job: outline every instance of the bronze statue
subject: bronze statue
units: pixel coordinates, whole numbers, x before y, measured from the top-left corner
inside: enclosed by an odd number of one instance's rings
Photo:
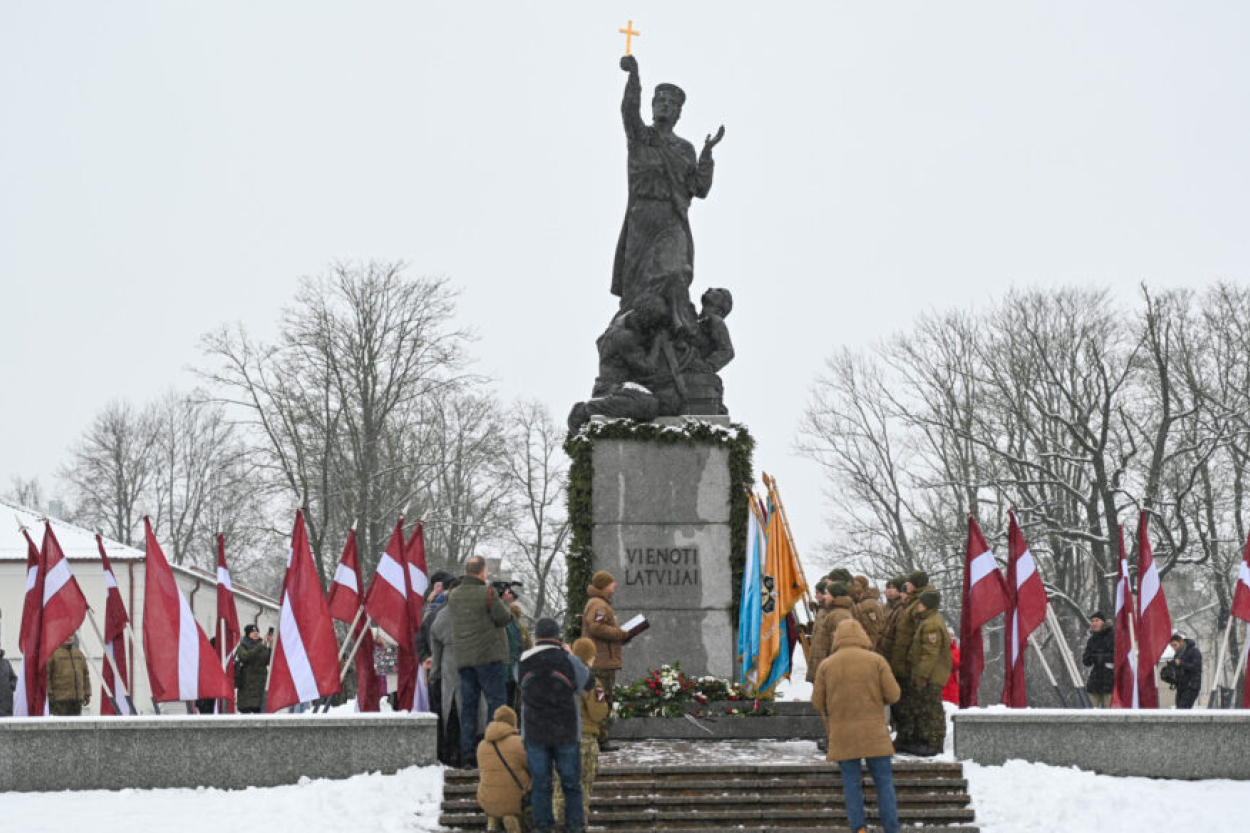
[[[615,255],[611,291],[620,298],[619,310],[598,340],[599,371],[590,400],[576,404],[569,416],[569,431],[577,431],[593,414],[649,421],[659,415],[705,415],[726,413],[719,372],[735,355],[724,320],[732,308],[732,296],[727,289],[710,289],[702,295],[702,311],[697,314],[689,296],[693,277],[693,243],[687,214],[692,199],[706,197],[711,187],[714,167],[712,151],[724,136],[724,126],[707,138],[697,158],[692,144],[674,133],[686,95],[674,84],[658,84],[652,100],[653,123],[647,126],[641,118],[641,88],[637,60],[628,54],[619,63],[628,76],[621,106],[628,148],[628,204]]]

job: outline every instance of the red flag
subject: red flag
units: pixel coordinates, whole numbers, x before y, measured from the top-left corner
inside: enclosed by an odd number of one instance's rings
[[[418,522],[417,526],[404,549],[404,559],[406,571],[409,626],[410,632],[407,639],[400,641],[397,651],[397,706],[400,710],[428,711],[428,693],[416,658],[415,638],[421,622],[424,603],[424,594],[429,585],[422,524]]]
[[[1009,556],[1007,582],[1008,598],[1004,650],[1006,665],[1002,703],[1011,707],[1022,708],[1027,706],[1027,689],[1024,658],[1029,636],[1044,620],[1048,602],[1044,587],[1034,559],[1029,550],[1013,513],[1009,511]]]
[[[117,707],[115,712],[112,701],[102,692],[100,702],[100,715],[129,715],[134,713],[130,696],[130,676],[128,667],[125,640],[126,625],[129,620],[114,572],[104,547],[102,537],[97,533],[96,539],[104,570],[107,598],[104,631],[103,635],[106,654],[112,659],[112,664],[106,659],[103,670],[104,683],[112,693]],[[112,665],[116,665],[120,679],[121,687],[116,684]]]
[[[217,537],[217,606],[215,630],[216,654],[223,667],[231,689],[231,695],[225,699],[224,713],[234,713],[235,667],[232,659],[241,635],[231,577],[225,557],[224,546],[224,535],[219,533]]]
[[[41,668],[45,667],[53,652],[77,632],[85,618],[88,606],[49,523],[45,520],[45,533],[42,550],[44,578],[43,603],[39,656]]]
[[[968,537],[966,547],[960,626],[961,662],[958,700],[961,708],[978,706],[978,688],[984,665],[984,651],[981,627],[1008,608],[1008,591],[1000,569],[975,519],[970,515],[968,519]]]
[[[1139,697],[1142,708],[1158,708],[1158,692],[1155,674],[1155,667],[1169,643],[1172,631],[1170,615],[1149,540],[1147,514],[1143,511],[1139,513],[1138,538],[1139,551],[1137,600],[1139,605],[1137,638],[1138,652],[1137,669],[1139,677]]]
[[[143,642],[153,699],[157,702],[187,701],[211,698],[228,698],[232,696],[230,684],[215,655],[205,633],[196,620],[153,533],[149,519],[145,517],[145,586],[143,620]]]
[[[364,617],[357,618],[357,612],[363,605],[363,597],[360,592],[363,582],[360,568],[355,529],[349,533],[333,582],[329,598],[328,609],[332,618],[349,623],[356,621],[355,628],[348,638],[350,646],[360,642],[355,657],[358,711],[363,712],[379,712],[379,682],[374,663],[374,642],[372,634]]]
[[[350,532],[334,576],[329,594],[328,611],[332,618],[349,624],[354,621],[362,603],[362,598],[360,593],[361,579],[355,529]]]
[[[1246,546],[1243,552],[1243,559],[1239,567],[1238,578],[1235,586],[1231,611],[1232,616],[1242,620],[1248,622],[1246,646],[1248,660],[1250,660],[1250,538],[1248,538]],[[1250,670],[1246,672],[1243,687],[1243,708],[1250,708]],[[1246,668],[1250,669],[1249,663]]]
[[[366,594],[365,605],[368,615],[388,634],[401,645],[412,631],[409,622],[408,588],[404,554],[403,519],[400,517],[389,543],[379,561],[373,578]]]
[[[43,716],[46,712],[46,676],[39,663],[39,647],[41,627],[44,576],[42,555],[24,526],[22,532],[28,544],[26,589],[19,635],[19,647],[23,655],[14,693],[14,716]]]
[[[1137,617],[1129,571],[1127,551],[1125,546],[1123,527],[1119,525],[1119,562],[1115,606],[1115,651],[1114,686],[1112,700],[1112,708],[1140,708],[1136,669],[1137,665],[1136,648]]]
[[[1234,591],[1231,609],[1231,615],[1244,621],[1250,623],[1250,538],[1249,536],[1243,552],[1243,558],[1240,564]]]
[[[272,713],[300,702],[308,702],[340,692],[338,656],[338,645],[322,587],[312,557],[302,512],[297,511],[292,540],[290,561],[284,581],[280,620],[268,690],[267,711]]]

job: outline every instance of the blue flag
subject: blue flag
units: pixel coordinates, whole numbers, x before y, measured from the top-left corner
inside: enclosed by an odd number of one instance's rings
[[[758,516],[753,496],[748,498],[751,503],[748,520],[746,551],[739,610],[737,651],[741,666],[739,682],[755,688],[759,684],[758,666],[761,618],[761,567],[765,550],[763,526]]]

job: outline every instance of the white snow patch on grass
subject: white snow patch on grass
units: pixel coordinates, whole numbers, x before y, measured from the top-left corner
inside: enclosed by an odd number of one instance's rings
[[[1238,833],[1247,829],[1245,811],[1250,799],[1250,782],[1226,780],[1182,781],[1101,775],[1077,769],[1013,760],[1002,766],[983,766],[965,761],[964,769],[976,814],[976,823],[983,833],[1050,833],[1067,830],[1076,833],[1139,833],[1171,829],[1209,833]]]
[[[296,831],[300,833],[338,833],[359,830],[375,833],[407,833],[436,831],[443,789],[442,766],[411,767],[393,775],[365,774],[342,780],[303,780],[297,785],[231,791],[208,788],[4,794],[4,828],[25,833],[61,833],[71,830],[111,833],[217,833],[224,831]]]

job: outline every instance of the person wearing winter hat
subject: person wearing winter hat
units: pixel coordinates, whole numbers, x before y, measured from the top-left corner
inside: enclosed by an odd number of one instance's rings
[[[854,603],[852,611],[855,618],[863,626],[871,644],[875,644],[880,632],[883,620],[883,614],[878,600],[879,592],[864,575],[855,575],[849,586],[851,597]]]
[[[579,695],[590,688],[592,679],[589,669],[561,642],[559,624],[552,618],[543,618],[536,623],[534,633],[536,645],[522,655],[520,662],[520,684],[522,703],[523,737],[529,769],[533,780],[532,801],[535,829],[540,833],[551,833],[555,828],[552,800],[552,773],[554,769],[567,798],[565,833],[582,833],[585,828],[584,805],[581,789]]]
[[[1092,706],[1096,708],[1110,708],[1115,679],[1114,675],[1115,659],[1115,639],[1114,628],[1101,611],[1095,611],[1090,617],[1090,635],[1083,653],[1082,662],[1090,671],[1086,687]]]
[[[609,710],[614,703],[614,692],[616,672],[622,667],[622,647],[629,637],[628,633],[620,627],[612,605],[612,600],[617,587],[616,580],[609,571],[597,571],[592,577],[591,584],[587,587],[589,597],[583,612],[582,623],[582,635],[593,640],[596,650],[594,673],[599,684],[606,693]],[[598,735],[600,751],[608,752],[616,750],[609,743],[609,721],[605,720],[601,726]]]
[[[951,642],[948,628],[938,611],[941,595],[931,587],[918,594],[916,610],[916,625],[909,653],[910,694],[909,715],[911,731],[901,746],[896,744],[897,750],[922,756],[932,756],[942,753],[945,739],[945,720],[941,691],[950,676],[952,668]]]
[[[584,813],[588,825],[590,817],[590,798],[594,782],[597,778],[599,751],[598,739],[599,727],[610,715],[606,694],[596,679],[592,689],[580,695],[581,737],[580,741],[581,779]],[[583,637],[576,640],[572,646],[572,653],[593,671],[596,649],[593,640]],[[558,825],[563,825],[565,817],[563,792],[557,781],[553,790],[554,815]]]
[[[484,738],[477,747],[477,759],[480,770],[477,797],[479,805],[487,815],[487,830],[500,830],[500,824],[507,833],[522,833],[523,796],[531,784],[525,747],[518,730],[518,716],[511,707],[504,705],[495,710],[492,722],[486,727]]]
[[[907,748],[915,744],[915,724],[913,718],[915,699],[912,695],[910,657],[917,623],[919,598],[926,591],[935,590],[928,583],[927,574],[922,570],[916,570],[906,576],[904,587],[906,599],[899,614],[891,654],[888,658],[902,692],[900,699],[894,708],[898,733],[895,744],[897,748]]]
[[[898,617],[904,604],[903,591],[905,580],[901,577],[894,577],[887,581],[884,592],[886,604],[879,633],[873,648],[889,662],[891,658],[893,645],[896,636]]]

